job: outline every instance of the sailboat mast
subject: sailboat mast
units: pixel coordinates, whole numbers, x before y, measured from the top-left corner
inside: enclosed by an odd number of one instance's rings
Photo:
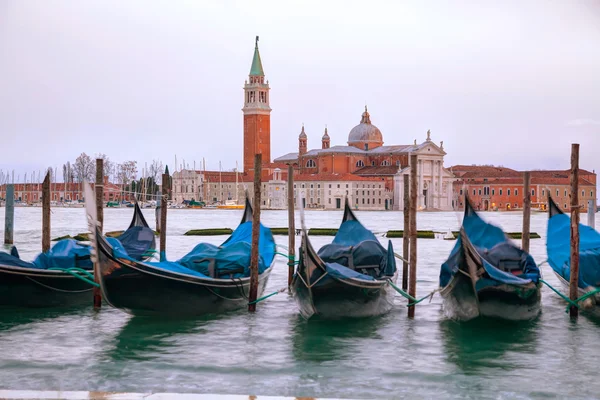
[[[236,204],[239,204],[238,191],[238,163],[236,160]]]
[[[205,163],[205,159],[204,156],[202,161],[203,165],[203,180],[202,184],[203,190],[203,199],[206,205],[207,203],[208,205],[207,190],[207,186],[206,182],[207,180]]]
[[[222,205],[223,203],[223,195],[222,180],[221,170],[222,171],[221,161],[219,161],[219,183],[220,197],[220,201]]]

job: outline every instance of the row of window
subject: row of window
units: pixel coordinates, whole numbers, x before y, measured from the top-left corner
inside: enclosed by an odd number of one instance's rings
[[[490,196],[490,187],[483,187],[483,196]],[[473,189],[472,194],[475,195],[477,194],[481,196],[482,194],[482,189]],[[506,189],[506,193],[509,197],[511,195],[511,188]],[[546,190],[542,188],[542,197],[546,196]],[[513,192],[516,197],[518,194],[518,190],[516,187]],[[531,189],[531,195],[535,197],[535,189]],[[559,189],[556,189],[556,197],[559,197],[560,195]],[[581,190],[581,196],[585,198],[585,190]],[[593,198],[593,190],[590,189],[589,196]],[[493,187],[491,190],[491,195],[495,195],[495,190]],[[568,192],[565,188],[564,192],[564,196],[566,197],[568,196]],[[503,189],[499,189],[499,195],[503,195]],[[460,195],[463,195],[463,189],[460,189]]]
[[[317,166],[316,162],[312,159],[309,159],[306,163],[306,168],[316,168]],[[365,165],[364,161],[359,159],[356,163],[356,167],[364,167]],[[380,165],[383,166],[390,166],[391,164],[389,160],[383,160]],[[371,161],[371,166],[376,166],[376,162],[375,161]],[[396,166],[400,166],[400,161],[396,161]]]
[[[383,185],[379,184],[373,184],[372,188],[377,188],[381,189]],[[310,184],[309,188],[314,188],[314,184]],[[332,189],[332,184],[328,184],[328,188]],[[345,188],[347,189],[349,188],[349,184],[345,184]],[[371,188],[371,184],[367,184],[366,188]],[[305,188],[305,184],[301,184],[301,188]],[[342,186],[339,184],[337,184],[337,187],[338,189]],[[319,184],[317,184],[317,188],[319,188],[322,186]],[[365,186],[366,185],[362,184],[362,188],[365,188]],[[294,188],[298,187],[296,186],[298,185],[294,184]]]

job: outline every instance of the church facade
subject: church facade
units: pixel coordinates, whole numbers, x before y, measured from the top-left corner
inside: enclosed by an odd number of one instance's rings
[[[443,141],[439,146],[432,141],[428,130],[426,140],[419,145],[416,141],[411,145],[384,145],[383,134],[372,122],[366,106],[359,124],[353,127],[348,134],[347,144],[331,146],[331,139],[326,128],[321,140],[321,148],[308,150],[308,136],[303,125],[298,138],[298,152],[289,153],[275,159],[274,163],[278,165],[293,164],[296,175],[295,181],[300,182],[317,179],[321,176],[331,178],[337,176],[344,186],[349,187],[347,182],[352,182],[355,189],[340,193],[342,197],[348,197],[354,208],[361,209],[403,209],[403,177],[411,174],[410,155],[417,154],[419,184],[418,209],[452,210],[452,183],[456,178],[444,168],[444,156]],[[332,208],[339,208],[340,200],[334,199]],[[368,194],[364,199],[363,188],[367,189]],[[331,204],[327,200],[326,209]],[[375,196],[370,198],[370,194],[374,192]],[[370,183],[360,182],[367,179]]]

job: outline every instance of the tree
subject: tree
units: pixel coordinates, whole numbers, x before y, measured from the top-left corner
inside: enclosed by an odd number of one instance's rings
[[[78,156],[73,166],[74,176],[79,183],[81,183],[85,180],[93,182],[95,175],[95,161],[89,156],[85,152]]]
[[[66,183],[72,183],[73,181],[74,176],[73,169],[69,161],[67,161],[67,163],[63,165],[63,182]]]
[[[153,160],[147,172],[148,174],[147,178],[151,178],[154,183],[160,184],[164,168],[162,162],[158,160]]]
[[[118,165],[117,168],[118,181],[122,186],[122,190],[126,190],[130,191],[129,185],[131,181],[136,179],[137,173],[137,161],[127,161]]]

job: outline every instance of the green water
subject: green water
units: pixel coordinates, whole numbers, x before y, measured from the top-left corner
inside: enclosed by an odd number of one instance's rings
[[[0,310],[0,389],[7,389],[181,392],[363,398],[600,398],[600,384],[597,376],[600,351],[600,322],[583,317],[576,322],[570,321],[562,301],[548,289],[543,288],[543,312],[534,322],[512,323],[484,320],[462,323],[445,320],[439,296],[418,306],[415,320],[406,319],[405,299],[396,297],[397,307],[386,316],[368,319],[336,321],[301,320],[291,296],[280,294],[260,303],[256,314],[250,315],[243,311],[191,320],[150,319],[130,316],[107,306],[97,313],[89,307],[64,310]],[[180,236],[186,230],[194,228],[235,227],[242,213],[236,211],[170,210],[167,252],[173,260],[189,251],[199,238]],[[440,266],[455,242],[422,239],[418,243],[418,295],[422,296],[436,288]],[[39,249],[39,209],[17,209],[16,241],[23,258],[32,258]],[[56,209],[53,215],[53,235],[85,231],[83,210]],[[357,215],[370,228],[376,231],[401,228],[402,217],[400,213],[364,212]],[[419,217],[419,229],[455,229],[459,223],[456,213],[421,213]],[[520,231],[521,215],[516,213],[484,213],[483,217],[503,226],[507,231]],[[342,213],[307,212],[307,225],[315,227],[336,227]],[[106,230],[120,229],[128,223],[132,210],[106,209]],[[287,276],[286,260],[279,258],[266,293],[285,287]],[[272,226],[285,226],[285,212],[265,211],[262,222]],[[538,263],[545,259],[545,239],[532,240],[532,253]],[[545,236],[547,215],[535,214],[531,229]],[[543,270],[546,281],[559,285],[546,265]],[[318,248],[332,238],[314,237],[314,244]],[[401,240],[393,240],[397,251],[401,249]],[[218,244],[224,238],[214,237],[207,239]],[[278,243],[287,244],[287,237],[277,237]],[[147,219],[154,220],[148,209]]]

